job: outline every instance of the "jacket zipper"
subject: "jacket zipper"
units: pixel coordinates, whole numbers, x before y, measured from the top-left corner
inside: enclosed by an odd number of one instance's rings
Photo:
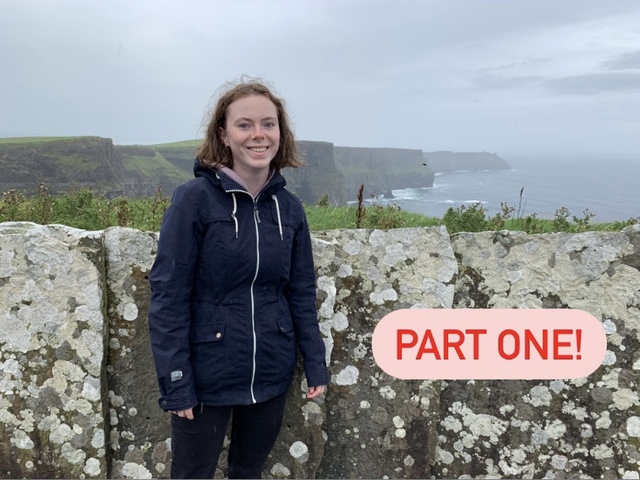
[[[235,192],[248,194],[252,198],[253,202],[254,221],[256,237],[256,269],[250,287],[251,309],[251,320],[253,341],[252,364],[252,372],[250,386],[250,391],[252,403],[257,403],[254,393],[254,386],[256,370],[256,362],[257,340],[255,325],[255,312],[254,285],[259,272],[260,260],[259,246],[260,242],[259,230],[258,225],[260,222],[257,204],[260,193],[255,199],[248,191],[235,189],[226,191],[229,193]]]
[[[254,285],[259,272],[260,262],[260,254],[259,250],[260,238],[258,225],[260,222],[257,205],[259,195],[254,200],[254,220],[256,236],[256,268],[253,280],[252,280],[250,289],[251,299],[251,316],[253,340],[252,374],[251,381],[250,390],[252,401],[252,403],[257,403],[254,394],[254,385],[256,370],[256,362],[257,340],[255,326],[255,312],[254,289]]]

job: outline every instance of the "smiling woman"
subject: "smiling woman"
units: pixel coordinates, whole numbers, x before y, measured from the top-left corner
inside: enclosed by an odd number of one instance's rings
[[[234,101],[228,108],[228,113],[224,127],[219,127],[219,134],[224,144],[231,152],[233,162],[231,169],[248,183],[251,193],[255,194],[266,181],[271,163],[279,148],[280,133],[278,128],[276,107],[268,98],[262,95],[250,95]]]
[[[177,188],[166,212],[160,232],[157,257],[150,274],[152,294],[149,316],[151,339],[161,396],[160,407],[171,414],[172,478],[213,478],[230,417],[233,418],[228,460],[228,478],[260,478],[262,468],[280,430],[288,390],[291,385],[298,349],[302,355],[310,400],[322,394],[328,381],[324,342],[320,338],[315,305],[315,274],[308,223],[301,202],[286,190],[280,168],[302,165],[283,103],[263,83],[241,82],[223,93],[213,113],[204,142],[198,150],[194,169],[196,178]]]

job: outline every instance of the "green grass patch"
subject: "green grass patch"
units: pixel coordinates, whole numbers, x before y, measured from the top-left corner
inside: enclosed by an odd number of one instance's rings
[[[159,152],[155,152],[155,156],[133,155],[124,155],[123,162],[126,170],[139,172],[151,178],[168,178],[183,182],[192,178],[192,175],[178,168],[170,162]]]
[[[89,137],[78,136],[80,137],[16,137],[0,138],[0,144],[16,144],[37,143],[41,143],[58,141],[67,140],[80,140],[84,138],[91,138]]]

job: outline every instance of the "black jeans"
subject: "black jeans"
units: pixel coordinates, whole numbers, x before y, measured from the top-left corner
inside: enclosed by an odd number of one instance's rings
[[[213,479],[226,432],[229,419],[232,416],[231,438],[228,456],[228,478],[261,478],[262,468],[275,442],[281,427],[287,394],[287,392],[267,401],[250,405],[227,407],[198,406],[193,409],[194,419],[190,420],[173,415],[171,417],[171,441],[172,455],[171,478]]]

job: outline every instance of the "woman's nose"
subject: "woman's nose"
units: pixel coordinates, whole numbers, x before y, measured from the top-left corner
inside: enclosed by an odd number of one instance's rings
[[[264,139],[265,137],[265,136],[261,128],[257,126],[253,133],[253,138],[256,139]]]

